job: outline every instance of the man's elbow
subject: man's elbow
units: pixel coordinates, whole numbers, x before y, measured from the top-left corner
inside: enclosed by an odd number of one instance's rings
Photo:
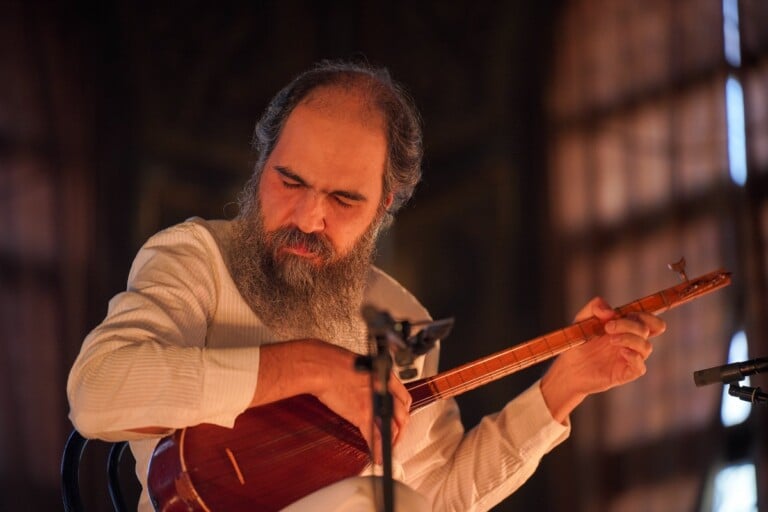
[[[174,429],[156,426],[139,426],[133,427],[121,425],[122,422],[117,422],[98,412],[87,412],[73,406],[69,415],[70,420],[74,427],[80,434],[89,439],[97,439],[110,442],[137,440],[164,436],[172,433]]]

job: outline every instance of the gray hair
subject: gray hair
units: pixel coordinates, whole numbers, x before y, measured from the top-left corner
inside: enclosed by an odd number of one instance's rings
[[[421,163],[423,152],[421,121],[413,101],[403,88],[392,79],[385,68],[376,68],[369,65],[340,61],[322,61],[309,70],[300,74],[274,96],[255,128],[252,144],[258,155],[253,172],[240,197],[241,215],[255,195],[265,163],[277,144],[282,128],[293,109],[319,87],[337,87],[362,93],[384,116],[388,148],[383,178],[383,199],[391,192],[394,199],[387,213],[393,215],[408,201],[421,177]]]

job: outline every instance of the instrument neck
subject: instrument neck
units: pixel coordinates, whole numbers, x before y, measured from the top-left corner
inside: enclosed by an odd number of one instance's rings
[[[555,331],[431,377],[405,384],[413,399],[411,410],[416,410],[437,400],[451,398],[539,363],[604,334],[603,322],[593,317]],[[624,316],[633,312],[642,312],[659,314],[730,284],[730,273],[718,270],[695,279],[687,281],[624,305],[616,310],[618,315]]]

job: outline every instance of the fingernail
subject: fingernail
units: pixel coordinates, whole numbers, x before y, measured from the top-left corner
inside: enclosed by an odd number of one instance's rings
[[[609,320],[605,325],[605,330],[608,331],[614,331],[616,328],[616,321],[614,320]]]

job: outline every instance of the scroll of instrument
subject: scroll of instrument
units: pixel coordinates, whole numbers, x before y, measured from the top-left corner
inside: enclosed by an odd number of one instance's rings
[[[311,395],[301,395],[247,410],[240,415],[231,429],[208,424],[185,428],[161,440],[155,449],[149,469],[148,485],[151,498],[158,511],[204,511],[221,512],[278,510],[313,492],[343,479],[360,474],[371,462],[369,449],[358,429],[328,409]],[[453,397],[553,357],[603,334],[603,323],[593,317],[451,370],[405,384],[413,398],[412,412],[438,400]],[[688,280],[682,259],[669,267],[681,274],[681,283],[617,308],[619,316],[635,312],[661,313],[726,286],[731,282],[730,273],[722,269]]]

